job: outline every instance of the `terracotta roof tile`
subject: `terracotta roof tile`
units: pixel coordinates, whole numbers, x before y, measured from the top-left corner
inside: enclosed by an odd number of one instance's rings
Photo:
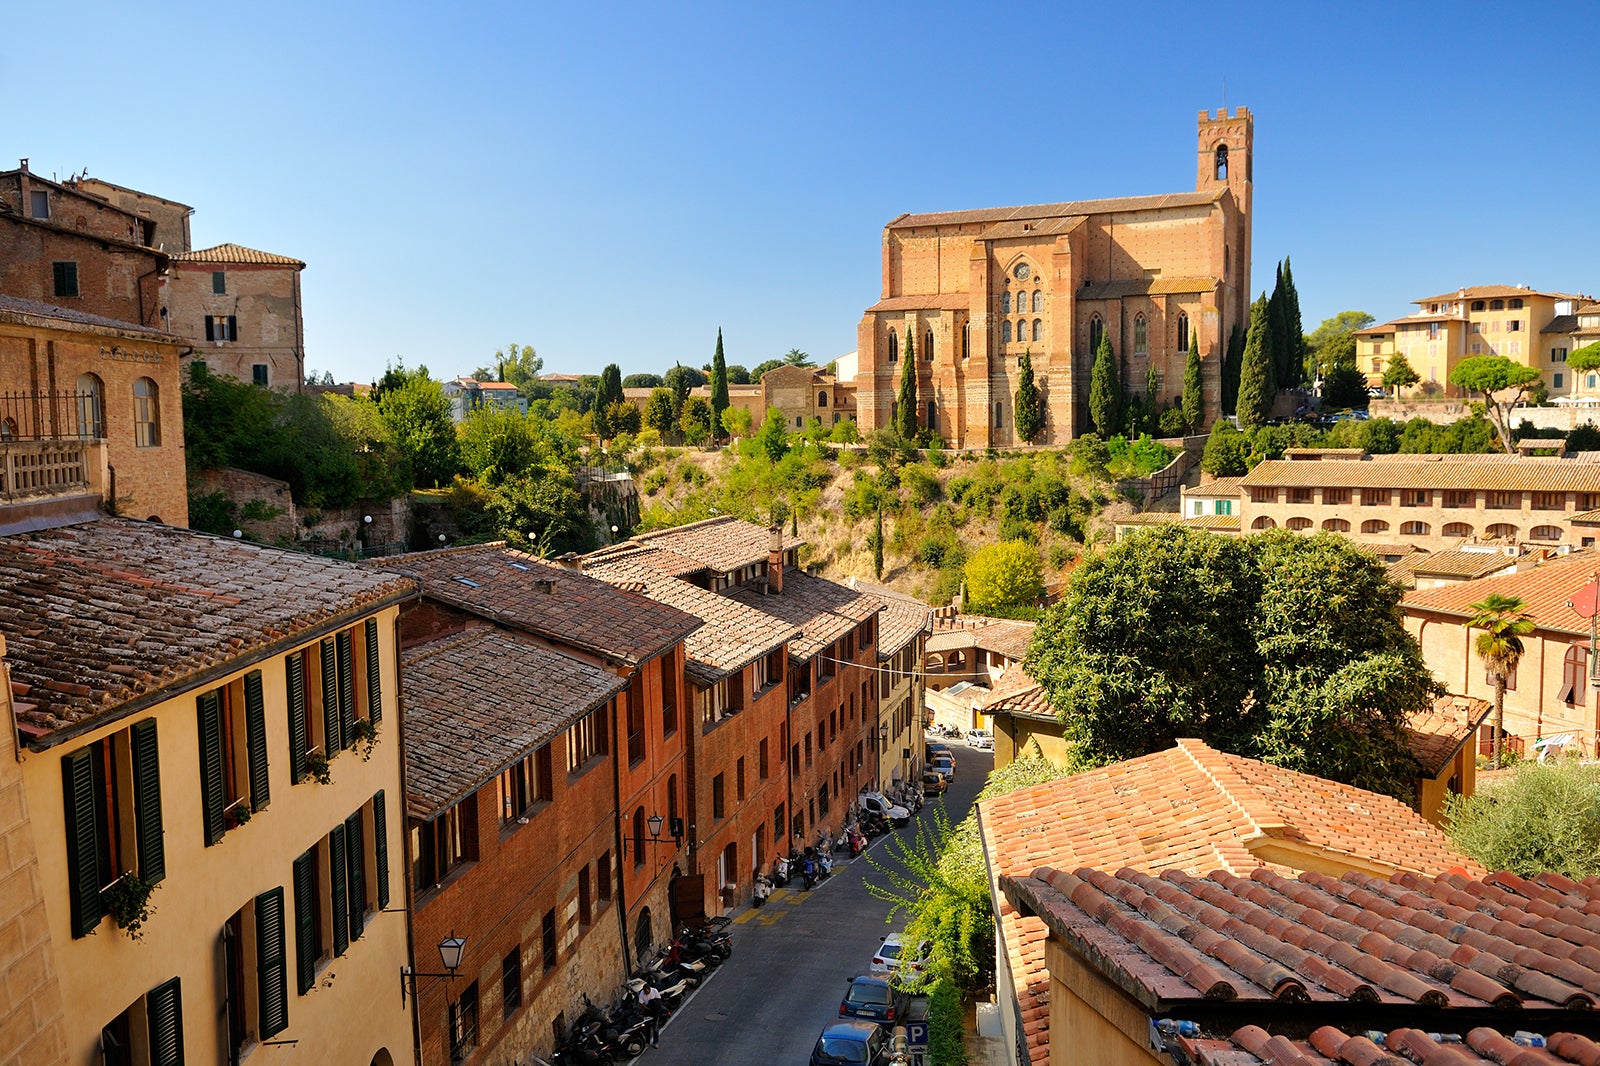
[[[1241,480],[1244,487],[1342,487],[1406,489],[1474,489],[1507,491],[1600,492],[1600,463],[1586,458],[1495,455],[1441,455],[1422,457],[1407,455],[1335,462],[1265,460]]]
[[[179,262],[254,265],[278,265],[302,268],[307,264],[299,260],[230,243],[173,255],[172,260]]]
[[[953,225],[1039,219],[1068,216],[1084,216],[1102,213],[1161,209],[1174,207],[1199,206],[1216,202],[1225,192],[1221,189],[1200,192],[1188,192],[1044,204],[903,215],[890,222],[886,229],[900,229],[939,225]]]
[[[1434,612],[1466,618],[1473,614],[1469,606],[1493,594],[1514,596],[1523,600],[1531,617],[1541,629],[1587,636],[1587,621],[1568,606],[1569,601],[1594,575],[1600,564],[1600,555],[1592,551],[1580,551],[1547,560],[1529,569],[1516,573],[1445,585],[1409,593],[1401,603],[1407,613]]]
[[[0,632],[6,635],[13,682],[27,686],[30,709],[18,714],[19,721],[43,748],[117,715],[120,709],[136,700],[143,704],[181,691],[218,668],[243,665],[329,622],[365,613],[416,593],[414,582],[378,569],[157,524],[105,517],[99,521],[0,538]]]
[[[703,567],[727,573],[748,565],[767,562],[771,537],[770,531],[758,525],[730,516],[721,516],[689,524],[635,536],[631,543],[666,549],[682,557],[698,561]],[[785,551],[802,546],[805,541],[784,535],[783,544]]]
[[[867,308],[865,312],[890,312],[912,310],[967,310],[973,302],[974,296],[967,293],[938,293],[884,298]]]
[[[1133,279],[1089,284],[1079,289],[1074,295],[1077,300],[1095,300],[1120,299],[1142,295],[1209,293],[1218,288],[1221,282],[1212,278],[1178,278]]]
[[[928,642],[927,651],[938,652],[973,647],[999,654],[1014,661],[1020,661],[1025,657],[1035,629],[1035,623],[1027,621],[998,619],[975,615],[957,615],[950,618],[935,619],[935,632]]]
[[[789,643],[789,656],[798,663],[809,660],[884,608],[884,602],[843,585],[794,570],[784,572],[782,595],[768,595],[749,587],[732,590],[726,595],[778,620],[798,628],[801,634]]]
[[[509,548],[503,542],[458,548],[413,553],[382,559],[384,567],[418,578],[426,595],[479,616],[629,665],[649,660],[688,637],[700,624],[698,619],[649,598]]]
[[[1041,685],[1029,676],[1020,665],[1007,670],[988,695],[978,701],[977,708],[983,713],[991,715],[1001,711],[1039,718],[1055,719],[1056,715]]]
[[[1420,575],[1436,575],[1470,579],[1479,578],[1517,565],[1518,557],[1501,551],[1490,551],[1463,549],[1451,549],[1431,553],[1411,565],[1412,573]]]
[[[48,324],[59,323],[138,335],[162,342],[189,344],[188,340],[176,334],[132,323],[41,302],[8,295],[0,294],[0,320],[10,320],[28,324],[30,319],[44,320]]]
[[[1529,289],[1511,285],[1495,284],[1489,285],[1470,286],[1440,295],[1421,298],[1410,302],[1418,304],[1438,302],[1452,302],[1463,299],[1476,299],[1543,296],[1561,299],[1577,299],[1569,294]]]
[[[406,688],[406,754],[409,816],[428,819],[460,800],[521,758],[554,739],[571,724],[625,687],[625,680],[600,667],[487,624],[473,624],[466,631],[407,648],[402,657]]]
[[[1406,729],[1413,757],[1417,760],[1422,775],[1429,778],[1437,777],[1475,733],[1492,708],[1487,701],[1467,696],[1445,695],[1435,700],[1429,709],[1415,713],[1407,720]]]
[[[877,646],[878,658],[880,662],[893,656],[911,644],[918,635],[929,630],[931,623],[931,610],[925,603],[896,596],[878,596],[886,606],[879,618],[879,632]]]
[[[1536,1066],[1542,1064],[1575,1063],[1590,1066],[1600,1061],[1600,1045],[1589,1037],[1571,1032],[1553,1032],[1544,1037],[1546,1052],[1532,1050],[1521,1030],[1508,1034],[1499,1028],[1482,1026],[1451,1034],[1429,1033],[1408,1026],[1378,1035],[1381,1045],[1365,1034],[1350,1035],[1334,1026],[1320,1026],[1301,1041],[1271,1035],[1258,1026],[1245,1026],[1225,1038],[1183,1037],[1176,1041],[1196,1066],[1283,1066],[1288,1063],[1329,1064],[1336,1066],[1400,1066],[1413,1062],[1441,1063],[1450,1066]],[[1503,1028],[1520,1023],[1508,1019]],[[1554,1029],[1572,1022],[1554,1022]]]

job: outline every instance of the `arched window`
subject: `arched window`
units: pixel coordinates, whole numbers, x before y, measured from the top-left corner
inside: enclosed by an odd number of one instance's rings
[[[898,361],[899,354],[897,332],[893,329],[888,330],[888,362],[893,363]]]
[[[14,441],[18,439],[18,426],[14,418],[8,416],[0,420],[0,441]]]
[[[1143,355],[1148,353],[1148,322],[1143,313],[1136,315],[1134,323],[1134,350],[1136,354]]]
[[[1310,529],[1313,524],[1311,519],[1301,516],[1296,516],[1287,520],[1285,524],[1287,529],[1298,531],[1302,531]]]
[[[1485,310],[1485,302],[1481,300],[1472,302],[1471,307],[1471,311],[1481,311]]]
[[[1222,181],[1227,180],[1228,174],[1228,148],[1224,143],[1216,148],[1214,156],[1214,172],[1215,180]]]
[[[1521,309],[1523,306],[1523,300],[1520,298],[1511,298],[1508,304],[1508,309]]]
[[[944,657],[939,653],[929,653],[927,660],[927,672],[934,673],[944,672],[945,668]]]
[[[1592,389],[1597,388],[1597,381],[1600,381],[1595,373],[1588,373],[1586,377],[1586,387]]]
[[[828,395],[826,391],[819,391],[817,401],[817,405],[822,408],[826,408],[828,405]]]
[[[955,650],[950,653],[947,666],[948,672],[959,672],[966,670],[966,662],[964,652],[959,650]]]
[[[1442,536],[1449,538],[1464,538],[1472,536],[1473,528],[1470,524],[1462,522],[1452,522],[1446,524],[1442,529]]]
[[[1361,530],[1362,534],[1375,534],[1387,532],[1389,528],[1389,524],[1385,521],[1377,519],[1370,519],[1362,523]]]
[[[1331,518],[1323,521],[1321,529],[1332,532],[1347,533],[1351,529],[1350,524],[1347,520],[1339,518]]]
[[[1430,526],[1426,523],[1418,521],[1409,521],[1401,524],[1400,529],[1401,535],[1412,536],[1427,536],[1430,532]]]
[[[1098,314],[1094,314],[1091,318],[1089,324],[1089,347],[1091,352],[1097,349],[1104,334],[1104,322]]]
[[[160,446],[159,389],[156,382],[148,377],[143,377],[134,382],[134,403],[135,441],[137,447]]]
[[[1032,340],[1035,342],[1042,342],[1043,336],[1042,320],[1038,319],[1034,319],[1032,325]]]
[[[934,333],[930,330],[925,333],[924,344],[924,355],[925,361],[932,361],[934,357]]]
[[[1276,527],[1276,522],[1271,518],[1267,516],[1258,516],[1252,523],[1251,528],[1257,530],[1271,529]]]
[[[643,959],[650,955],[653,943],[652,921],[650,907],[644,907],[636,920],[635,937],[635,959]]]
[[[1562,539],[1562,531],[1559,527],[1550,525],[1541,525],[1533,528],[1529,534],[1529,539],[1537,541],[1558,541]]]
[[[963,324],[962,341],[962,349],[961,354],[963,359],[968,359],[970,356],[970,323]]]
[[[1002,305],[1001,310],[1002,314],[1007,315],[1011,314],[1012,299],[1012,295],[1009,290],[1002,293]]]
[[[1496,523],[1486,527],[1485,536],[1491,539],[1514,539],[1518,536],[1519,530],[1517,526],[1505,523]]]
[[[1489,308],[1491,311],[1504,309],[1504,301],[1501,299],[1495,299],[1490,301],[1490,305]]]
[[[1043,309],[1043,299],[1041,290],[1034,290],[1032,294],[1032,311],[1035,313],[1041,313]]]
[[[1587,685],[1588,648],[1581,644],[1569,645],[1564,657],[1562,686],[1558,695],[1559,700],[1571,706],[1584,706],[1586,698],[1585,691]]]
[[[1010,319],[1003,320],[1002,331],[1002,343],[1010,343],[1012,339],[1012,328]]]
[[[935,401],[929,401],[927,405],[927,428],[932,431],[937,431],[937,409]]]
[[[1189,321],[1186,313],[1180,311],[1177,324],[1177,351],[1182,352],[1187,352],[1190,346]]]
[[[995,404],[995,428],[1003,428],[1003,402],[997,401]]]
[[[100,439],[105,437],[104,414],[104,386],[102,380],[94,373],[86,373],[79,376],[76,387],[77,433],[81,439]]]

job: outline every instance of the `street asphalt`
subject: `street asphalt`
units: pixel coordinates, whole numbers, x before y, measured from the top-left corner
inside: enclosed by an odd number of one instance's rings
[[[778,889],[763,908],[743,908],[734,914],[734,953],[671,1018],[660,1034],[660,1046],[634,1061],[643,1066],[805,1066],[820,1031],[836,1018],[849,977],[866,970],[883,936],[904,926],[904,915],[886,925],[890,905],[869,895],[867,882],[886,883],[886,877],[863,858],[836,865],[832,876],[807,893],[796,875],[788,890]],[[957,759],[957,775],[943,801],[952,824],[965,817],[993,765],[992,752],[972,750],[959,741],[951,744]],[[875,839],[867,853],[881,863],[889,862],[889,840],[915,832],[912,825]],[[935,801],[929,800],[917,817],[930,821]]]

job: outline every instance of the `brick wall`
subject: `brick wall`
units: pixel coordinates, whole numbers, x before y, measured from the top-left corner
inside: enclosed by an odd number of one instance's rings
[[[293,544],[299,527],[295,506],[287,482],[236,468],[220,468],[200,472],[194,487],[196,492],[205,494],[222,492],[240,509],[237,519],[242,529],[254,539],[271,544]]]
[[[173,263],[165,295],[170,315],[168,328],[194,341],[197,358],[203,359],[212,371],[246,382],[252,382],[255,365],[266,366],[268,387],[297,389],[303,381],[304,342],[298,267],[283,265],[249,264],[219,264],[185,261]],[[233,317],[238,331],[234,340],[206,340],[206,316]],[[225,293],[214,293],[213,273],[223,273]]]
[[[108,243],[77,233],[0,214],[0,292],[134,324],[156,327],[161,326],[158,269],[166,259],[154,251]],[[78,296],[56,296],[53,263],[59,261],[76,263]]]

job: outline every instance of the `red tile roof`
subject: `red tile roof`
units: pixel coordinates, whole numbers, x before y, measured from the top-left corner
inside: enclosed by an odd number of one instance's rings
[[[951,618],[936,619],[934,633],[926,646],[929,653],[973,647],[994,652],[1014,661],[1020,661],[1025,657],[1035,629],[1035,622],[999,619],[975,615],[958,615]]]
[[[983,713],[991,715],[1001,711],[1038,718],[1056,719],[1056,714],[1040,684],[1029,676],[1018,664],[1007,670],[988,695],[978,701],[977,708]]]
[[[45,748],[307,640],[317,633],[416,594],[413,581],[373,568],[157,524],[105,517],[99,521],[0,538],[0,632],[5,635],[14,691],[29,707],[16,717],[36,749]]]
[[[1510,455],[1415,455],[1381,456],[1335,461],[1265,460],[1240,480],[1244,488],[1309,487],[1353,487],[1360,488],[1497,490],[1501,491],[1600,492],[1600,464],[1578,452],[1568,456],[1554,457]],[[1520,517],[1520,511],[1506,511],[1508,515]]]
[[[631,542],[665,549],[681,557],[699,562],[703,567],[725,573],[753,564],[767,562],[772,532],[760,526],[731,516],[720,516],[685,525],[638,535]],[[783,535],[783,546],[786,551],[804,545],[804,540]],[[597,556],[606,554],[602,549]]]
[[[1464,299],[1480,299],[1542,296],[1560,299],[1575,299],[1580,298],[1568,294],[1549,292],[1516,286],[1500,284],[1470,286],[1440,295],[1421,298],[1410,302],[1417,304],[1441,302],[1452,302]]]
[[[1273,1036],[1257,1025],[1236,1029],[1227,1040],[1181,1037],[1176,1042],[1198,1066],[1280,1066],[1284,1064],[1351,1066],[1403,1066],[1411,1062],[1440,1063],[1450,1066],[1541,1066],[1568,1062],[1592,1066],[1600,1061],[1600,1045],[1588,1036],[1569,1032],[1534,1034],[1544,1041],[1549,1055],[1533,1050],[1527,1034],[1520,1030],[1509,1034],[1498,1028],[1482,1026],[1451,1034],[1428,1033],[1416,1028],[1403,1028],[1371,1036],[1364,1034],[1350,1035],[1331,1025],[1313,1030],[1305,1040],[1291,1040],[1281,1035]],[[1508,1019],[1503,1028],[1508,1029],[1517,1022]],[[1565,1020],[1557,1025],[1573,1024]]]
[[[1589,622],[1568,606],[1569,600],[1600,571],[1600,555],[1592,551],[1580,551],[1548,560],[1532,568],[1516,573],[1445,585],[1409,593],[1402,601],[1402,608],[1409,614],[1432,612],[1466,618],[1473,614],[1470,606],[1494,593],[1521,598],[1538,628],[1587,636]]]
[[[1182,740],[1172,749],[1013,792],[979,803],[979,823],[991,877],[1024,877],[1037,867],[1127,869],[1154,872],[1173,870],[1199,876],[1219,870],[1243,875],[1264,867],[1286,872],[1299,855],[1308,866],[1436,873],[1459,866],[1480,874],[1482,869],[1449,848],[1442,832],[1393,798],[1215,750],[1196,740]],[[1048,1005],[1039,999],[1045,955],[1039,926],[1004,905],[1000,909],[1001,944],[1008,956],[1021,1011],[1038,1022],[1026,1031],[1031,1054],[1047,1042]]]
[[[173,255],[173,260],[179,262],[194,262],[208,264],[276,265],[304,268],[306,264],[299,260],[230,243]]]
[[[1435,778],[1452,762],[1459,750],[1473,737],[1493,706],[1485,700],[1459,695],[1444,695],[1435,700],[1429,709],[1411,715],[1405,725],[1411,751],[1423,777]]]
[[[474,614],[625,665],[635,665],[658,656],[694,632],[700,620],[635,593],[496,543],[415,553],[381,559],[384,567],[419,579],[425,595]]]
[[[886,229],[920,228],[925,226],[992,223],[1108,213],[1207,205],[1220,199],[1225,190],[1219,188],[1214,190],[1006,207],[902,215],[890,222]]]
[[[843,585],[791,569],[784,572],[782,594],[768,595],[755,588],[747,587],[731,590],[726,595],[778,620],[798,628],[801,633],[788,644],[791,661],[803,662],[812,658],[883,609],[884,602]]]
[[[402,655],[406,692],[407,814],[425,820],[446,809],[531,752],[557,738],[571,724],[625,687],[625,680],[600,667],[488,624],[473,624],[466,631],[407,648]]]

